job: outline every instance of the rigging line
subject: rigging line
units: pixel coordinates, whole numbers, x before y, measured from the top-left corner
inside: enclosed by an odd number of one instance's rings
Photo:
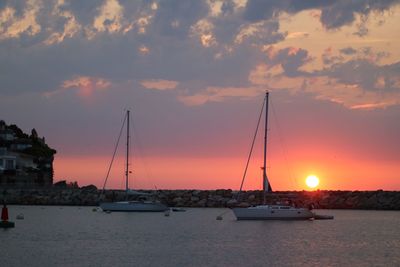
[[[237,199],[238,201],[243,186],[250,160],[253,150],[259,127],[263,112],[265,104],[265,98],[264,98],[260,114],[258,120],[255,133],[253,138],[251,148],[248,157],[246,165],[242,179],[239,192],[238,191]]]
[[[297,182],[294,178],[293,173],[291,167],[289,163],[287,148],[285,144],[282,132],[276,113],[275,108],[272,102],[271,101],[271,105],[273,114],[274,121],[277,127],[278,137],[279,140],[282,147],[284,158],[286,162],[287,166],[287,169],[289,173],[289,175],[291,179],[295,186],[296,185],[297,187]]]
[[[123,129],[124,128],[127,117],[127,115],[125,115],[122,126],[120,130],[119,134],[114,150],[111,162],[110,163],[107,173],[103,186],[102,193],[104,193],[106,184],[109,177],[109,176],[112,166],[117,150],[122,133]]]

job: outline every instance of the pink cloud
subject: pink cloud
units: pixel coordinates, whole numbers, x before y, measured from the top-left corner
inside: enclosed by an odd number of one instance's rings
[[[178,99],[183,103],[188,106],[197,106],[202,105],[208,102],[224,102],[227,98],[231,98],[235,97],[237,98],[246,99],[251,98],[260,95],[265,89],[254,87],[208,87],[203,91],[193,95],[189,95],[179,96]]]
[[[111,84],[110,82],[102,78],[91,77],[87,76],[79,76],[71,80],[67,80],[63,82],[62,87],[62,88],[66,89],[70,88],[77,89],[78,91],[78,95],[82,97],[90,97],[93,93],[95,91],[100,90],[104,90],[109,88]]]
[[[180,82],[175,81],[158,79],[153,79],[151,80],[144,80],[140,82],[142,86],[143,86],[147,89],[164,90],[172,90],[176,88],[179,83]]]
[[[67,90],[76,90],[78,96],[82,98],[89,98],[93,95],[95,91],[99,91],[106,90],[111,86],[111,82],[103,78],[94,77],[86,76],[77,76],[72,79],[63,81],[61,88],[51,92],[46,92],[44,95],[47,97],[51,97],[54,95],[59,94]]]

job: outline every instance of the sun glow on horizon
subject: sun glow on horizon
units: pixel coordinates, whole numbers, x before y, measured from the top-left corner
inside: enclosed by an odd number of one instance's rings
[[[319,184],[319,178],[317,176],[313,175],[309,175],[306,179],[306,185],[310,188],[316,188]]]

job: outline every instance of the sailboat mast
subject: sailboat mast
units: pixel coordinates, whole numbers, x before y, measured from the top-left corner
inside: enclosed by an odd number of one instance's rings
[[[125,172],[126,180],[126,192],[128,192],[129,188],[129,143],[130,135],[129,131],[130,125],[129,126],[130,120],[130,112],[131,111],[127,110],[127,134],[126,151],[126,174]]]
[[[264,197],[263,201],[265,205],[266,201],[266,198],[265,193],[268,192],[270,187],[269,184],[266,171],[266,163],[267,143],[267,137],[268,117],[268,103],[269,93],[267,90],[265,98],[265,123],[264,142],[264,148],[263,167],[263,187]]]

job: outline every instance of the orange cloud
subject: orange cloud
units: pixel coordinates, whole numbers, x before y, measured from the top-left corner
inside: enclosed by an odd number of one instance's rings
[[[102,32],[106,31],[111,32],[118,32],[122,29],[123,12],[124,8],[120,5],[118,1],[114,0],[107,0],[100,9],[100,14],[94,19],[93,26],[97,31]]]
[[[165,80],[159,79],[153,79],[151,80],[144,80],[140,82],[142,86],[143,86],[148,89],[163,90],[171,90],[176,88],[179,83],[176,81]]]
[[[150,49],[147,47],[143,45],[142,46],[138,48],[140,54],[145,55],[149,54],[150,53]]]
[[[209,47],[214,46],[218,44],[215,37],[213,32],[214,28],[214,26],[211,22],[206,19],[201,19],[203,20],[199,20],[196,24],[191,27],[191,36],[199,39],[203,47]]]
[[[69,37],[70,38],[74,36],[81,28],[81,26],[77,21],[74,15],[71,11],[65,11],[64,8],[64,3],[63,1],[59,1],[54,7],[52,13],[53,15],[64,18],[65,20],[64,28],[63,32],[54,32],[43,42],[48,45],[49,45],[62,42],[65,38]]]
[[[16,9],[9,7],[7,7],[0,12],[0,39],[17,38],[22,34],[25,33],[33,36],[37,34],[41,31],[41,26],[37,23],[36,17],[39,11],[42,7],[42,3],[34,0],[30,0],[26,2],[26,7],[24,8],[22,16],[18,17],[16,15]]]
[[[271,78],[277,79],[277,76],[282,75],[284,71],[281,65],[277,65],[271,66],[264,64],[259,64],[254,69],[250,71],[249,76],[248,78],[251,83],[256,85],[260,85],[264,86],[268,84],[268,81],[271,81]]]
[[[307,32],[292,32],[288,34],[286,38],[289,39],[305,38],[309,37],[310,34]]]

